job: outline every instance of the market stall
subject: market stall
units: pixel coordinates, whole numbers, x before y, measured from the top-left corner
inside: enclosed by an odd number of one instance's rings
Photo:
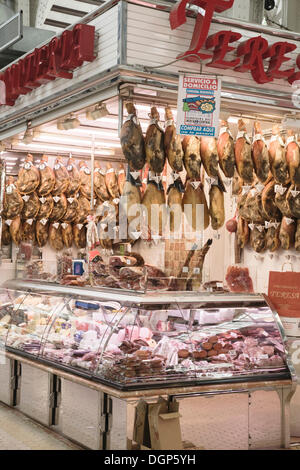
[[[89,448],[126,448],[133,435],[134,420],[132,414],[140,397],[150,401],[162,395],[180,401],[182,433],[188,441],[195,426],[199,435],[198,446],[208,448],[250,448],[289,445],[289,402],[295,390],[294,370],[286,350],[284,331],[275,310],[264,297],[252,292],[266,293],[269,270],[280,270],[288,261],[296,271],[298,260],[298,218],[297,161],[287,165],[286,153],[300,153],[292,123],[289,128],[281,124],[294,110],[292,88],[277,63],[271,80],[247,67],[235,71],[232,62],[242,55],[244,41],[263,37],[267,44],[289,42],[291,61],[296,62],[299,34],[243,24],[217,16],[212,22],[209,34],[222,37],[224,27],[235,29],[229,43],[236,42],[241,48],[229,49],[226,67],[215,54],[211,65],[207,52],[215,42],[199,42],[197,55],[188,48],[195,23],[195,12],[189,11],[185,21],[170,22],[170,8],[162,2],[146,6],[129,1],[111,1],[55,40],[0,74],[5,83],[14,78],[7,94],[7,105],[0,108],[0,137],[2,152],[2,237],[1,242],[3,291],[1,295],[1,338],[8,358],[1,368],[1,399]],[[178,72],[187,77],[207,76],[222,81],[220,133],[202,138],[176,136]],[[241,441],[223,439],[217,409],[228,399],[234,409],[240,409]],[[215,420],[210,437],[201,434],[188,411],[205,402],[202,418]],[[257,415],[262,403],[269,406],[267,413],[275,417],[266,430]],[[23,68],[32,72],[23,83],[18,74]],[[32,382],[43,400],[32,400]],[[215,405],[210,409],[204,397],[213,395]],[[181,60],[182,55],[193,55],[195,61]],[[261,438],[264,431],[271,437],[268,443]],[[87,434],[82,433],[81,419],[86,424]],[[76,46],[72,54],[67,46]],[[191,212],[181,209],[190,205]]]

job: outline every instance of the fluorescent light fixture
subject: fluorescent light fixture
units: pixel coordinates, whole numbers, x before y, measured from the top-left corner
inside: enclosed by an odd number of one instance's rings
[[[9,157],[5,157],[5,161],[16,161],[20,159],[17,157],[13,157],[7,156]]]
[[[67,136],[59,136],[55,135],[53,136],[50,134],[44,134],[46,135],[41,134],[37,141],[40,142],[44,142],[47,146],[49,142],[50,145],[58,143],[59,144],[63,144],[71,146],[76,145],[81,145],[87,147],[87,146],[92,147],[92,140],[84,140],[79,138]],[[95,146],[100,147],[116,148],[120,148],[120,142],[103,142],[96,140],[95,142]]]
[[[78,118],[71,114],[65,118],[58,121],[57,124],[57,128],[60,130],[68,130],[77,128],[80,126],[80,122]]]
[[[85,154],[90,155],[92,150],[83,148],[84,149],[72,149],[72,152],[71,151],[70,146],[64,145],[66,146],[60,145],[62,146],[56,145],[52,145],[48,143],[47,144],[39,143],[34,143],[29,147],[33,150],[39,150],[46,151],[45,148],[46,144],[47,146],[47,151],[58,152],[65,152],[77,154]],[[96,150],[94,155],[114,155],[114,151],[110,150]],[[21,147],[22,148],[26,147],[26,145],[22,143],[19,143],[17,147]]]
[[[300,119],[295,118],[297,117],[289,116],[285,116],[282,121],[282,125],[283,129],[289,129],[293,130],[298,131],[300,130]]]
[[[88,110],[86,113],[86,118],[89,120],[97,120],[106,116],[110,113],[109,112],[107,109],[106,105],[102,103],[103,104],[99,103],[91,110]]]

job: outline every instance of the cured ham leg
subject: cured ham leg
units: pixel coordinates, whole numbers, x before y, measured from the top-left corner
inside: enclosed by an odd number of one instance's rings
[[[164,140],[164,133],[158,124],[160,119],[159,114],[156,107],[152,107],[150,117],[150,124],[147,130],[145,140],[146,159],[149,166],[150,170],[156,173],[162,173],[165,163],[166,155],[165,157]]]
[[[141,170],[144,166],[146,158],[145,149],[144,139],[141,127],[138,121],[137,116],[136,110],[133,103],[128,103],[125,105],[128,113],[128,117],[125,121],[122,127],[121,132],[121,145],[123,153],[125,157],[129,164],[131,171],[136,171]]]
[[[291,180],[294,185],[300,185],[300,149],[296,139],[294,131],[290,130],[288,132],[288,136],[286,150],[286,159],[288,166]]]
[[[193,136],[185,136],[182,143],[184,152],[184,164],[187,174],[187,178],[194,180],[199,180],[200,178],[201,161],[200,150],[200,141],[197,137]]]
[[[281,136],[280,137],[280,132],[279,125],[277,124],[273,126],[272,135],[273,133],[269,146],[270,167],[276,183],[284,185],[289,183],[290,180],[286,155],[285,145]]]
[[[255,172],[259,180],[264,184],[268,178],[270,170],[269,158],[269,154],[267,146],[262,135],[262,131],[260,123],[256,121],[254,124],[254,135],[252,147],[252,155],[254,166]]]
[[[49,195],[54,188],[55,184],[55,176],[53,171],[48,165],[48,157],[45,155],[42,156],[41,162],[38,168],[39,168],[40,176],[40,184],[38,188],[38,195],[41,196],[45,196]]]
[[[112,198],[119,198],[119,191],[117,177],[114,169],[110,163],[107,163],[107,169],[105,177],[106,186],[108,191]]]
[[[209,225],[210,218],[206,198],[201,184],[199,184],[196,189],[193,182],[188,181],[186,187],[185,192],[183,198],[183,209],[187,219],[188,224],[194,231],[199,230],[205,230]],[[201,207],[203,207],[203,216],[201,219]],[[199,215],[197,218],[197,213]]]
[[[218,177],[218,155],[217,140],[213,137],[202,137],[201,140],[200,148],[201,160],[203,164],[205,170],[208,176],[214,178]]]
[[[224,198],[224,194],[220,187],[216,185],[212,185],[209,193],[210,203],[210,209],[209,209],[211,220],[211,225],[214,230],[218,230],[224,225],[225,219]]]
[[[226,177],[231,178],[234,176],[235,164],[235,158],[234,141],[229,129],[227,121],[221,121],[221,126],[219,138],[217,144],[217,148],[220,166],[223,172]]]
[[[176,135],[176,128],[174,123],[172,111],[169,107],[165,107],[165,118],[166,124],[164,144],[165,146],[165,153],[169,163],[173,171],[177,172],[181,172],[183,169],[183,156],[184,156],[181,139],[180,135]]]
[[[290,219],[285,217],[282,220],[281,224],[279,237],[280,239],[281,245],[284,250],[289,250],[293,247],[295,243],[296,227],[296,223],[294,219]]]
[[[33,156],[29,153],[22,168],[20,169],[17,180],[16,185],[18,189],[21,194],[29,194],[36,191],[40,183],[40,174],[38,169],[34,166],[33,161]]]
[[[246,126],[243,120],[241,118],[238,123],[238,127],[239,131],[237,135],[237,138],[235,146],[235,157],[237,169],[238,172],[243,181],[248,184],[252,184],[254,180],[254,170],[252,158],[251,153],[251,144],[248,136]]]

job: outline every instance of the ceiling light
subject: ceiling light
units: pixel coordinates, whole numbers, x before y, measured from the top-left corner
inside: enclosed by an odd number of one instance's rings
[[[33,133],[33,129],[27,129],[25,133],[24,132],[23,143],[27,145],[33,142],[34,137]]]
[[[66,130],[75,129],[79,127],[80,126],[80,122],[78,118],[71,114],[65,118],[58,121],[57,124],[57,129],[62,130]]]
[[[106,105],[102,103],[103,104],[98,103],[92,110],[88,110],[86,113],[86,118],[89,120],[97,120],[106,116],[110,113],[109,112],[107,109]]]
[[[50,152],[65,152],[69,154],[70,152],[70,146],[68,145],[62,146],[64,145],[54,145],[47,143],[48,144],[42,143],[33,143],[30,148],[33,150],[40,150],[44,151],[45,149],[45,145],[47,145],[47,151]],[[72,148],[72,153],[81,155],[83,154],[90,155],[91,151],[90,149],[82,148],[74,148],[73,150]],[[95,155],[114,155],[114,151],[109,149],[107,150],[96,150]],[[21,147],[22,148],[26,146],[23,142],[19,143],[17,147]]]

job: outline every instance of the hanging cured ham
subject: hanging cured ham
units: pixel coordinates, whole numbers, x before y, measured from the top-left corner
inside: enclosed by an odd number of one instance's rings
[[[120,164],[120,168],[118,174],[118,184],[119,194],[121,195],[123,194],[124,186],[126,182],[126,176],[125,169],[123,164]]]
[[[11,238],[9,227],[6,223],[6,220],[4,219],[2,219],[2,232],[1,241],[2,245],[6,246],[11,244],[12,239]]]
[[[71,248],[73,243],[73,234],[72,225],[68,223],[62,223],[62,239],[64,244],[66,248]]]
[[[295,238],[295,248],[299,253],[300,251],[300,220],[297,220],[297,228]]]
[[[23,209],[21,214],[21,218],[24,220],[34,218],[34,219],[37,217],[40,207],[41,204],[37,194],[35,192],[28,195],[24,195],[22,198],[24,202]]]
[[[69,179],[69,184],[65,192],[66,196],[71,197],[76,195],[80,188],[80,175],[75,163],[75,161],[71,156],[68,160],[67,166],[66,168],[68,173]]]
[[[242,191],[243,181],[240,177],[236,169],[234,171],[234,176],[232,182],[232,195],[239,195]]]
[[[291,185],[286,195],[286,200],[292,217],[294,217],[298,219],[300,219],[300,187],[295,186]]]
[[[297,141],[295,135],[294,131],[289,130],[287,134],[288,134],[286,149],[286,160],[288,165],[291,182],[295,185],[300,185],[300,149]]]
[[[183,148],[184,152],[184,164],[187,174],[187,178],[194,180],[199,180],[200,178],[201,161],[200,148],[200,141],[197,137],[193,136],[185,136],[182,143]]]
[[[264,217],[262,205],[262,194],[256,188],[252,188],[248,193],[243,195],[241,194],[238,199],[238,212],[241,217],[249,222],[264,223],[265,218]]]
[[[235,166],[235,156],[234,141],[229,128],[227,121],[221,121],[221,125],[219,137],[217,144],[217,148],[219,161],[220,166],[223,172],[226,177],[231,178],[234,176]]]
[[[262,204],[263,214],[265,218],[265,220],[280,220],[281,216],[280,212],[278,208],[275,203],[275,181],[271,180],[265,187],[262,192]]]
[[[8,179],[7,185],[5,191],[3,209],[3,214],[6,219],[13,219],[20,215],[23,209],[24,202],[14,182],[14,178],[10,176]]]
[[[148,234],[151,230],[152,235],[158,235],[162,236],[163,232],[164,225],[166,218],[165,194],[161,183],[157,183],[153,181],[149,181],[145,192],[143,196],[142,204],[146,210],[146,217],[148,228]]]
[[[73,196],[75,197],[68,197],[67,200],[67,206],[66,211],[63,217],[62,218],[62,222],[67,223],[69,224],[75,220],[77,216],[78,205],[78,201],[77,197]]]
[[[67,170],[63,164],[62,157],[57,157],[54,167],[55,180],[55,184],[54,188],[52,192],[52,195],[56,196],[66,192],[68,189],[70,182],[69,174]]]
[[[128,162],[131,171],[136,171],[141,170],[144,166],[146,160],[145,147],[144,139],[141,127],[137,118],[136,110],[133,103],[126,103],[126,107],[128,115],[122,127],[121,132],[121,138],[120,138],[122,150],[125,157]]]
[[[64,194],[60,194],[59,196],[54,196],[53,198],[54,204],[53,209],[51,213],[50,218],[52,221],[60,221],[64,216],[66,212],[67,208],[67,200]]]
[[[251,152],[251,145],[250,140],[247,134],[247,130],[244,122],[241,118],[238,123],[238,131],[235,147],[235,158],[237,170],[240,176],[244,182],[248,184],[252,184],[254,180],[254,170]]]
[[[39,196],[46,196],[50,194],[53,190],[55,186],[55,176],[54,172],[48,165],[48,156],[45,155],[44,154],[38,167],[40,175],[40,183],[37,191]]]
[[[37,215],[37,219],[48,219],[50,216],[53,210],[54,206],[54,201],[52,195],[49,195],[45,197],[44,196],[39,198],[40,204],[39,211]]]
[[[62,235],[62,227],[60,223],[58,222],[54,222],[56,223],[51,224],[49,230],[49,241],[51,248],[55,251],[61,251],[64,247],[64,245]]]
[[[86,162],[80,162],[79,166],[80,170],[79,169],[80,183],[80,192],[82,196],[90,200],[91,198],[92,186],[91,171],[89,167],[87,166]]]
[[[182,201],[184,190],[181,180],[179,178],[174,181],[174,183],[168,187],[168,196],[167,203],[169,208],[170,218],[170,233],[179,232],[182,221]]]
[[[212,185],[209,192],[210,206],[209,211],[211,219],[211,225],[213,230],[218,230],[224,225],[225,219],[224,196],[223,192],[218,185]]]
[[[205,170],[208,176],[214,178],[218,177],[218,155],[217,140],[213,137],[201,137],[201,143],[200,148],[201,160],[203,164]]]
[[[257,120],[254,124],[254,134],[252,148],[252,155],[254,166],[255,173],[259,180],[264,184],[268,178],[270,170],[269,158],[269,154],[268,149],[262,134],[261,124]]]
[[[176,135],[176,129],[171,108],[167,107],[165,109],[165,136],[164,141],[165,149],[165,153],[169,163],[173,171],[177,172],[181,172],[183,169],[183,158],[184,156],[181,139],[180,135]]]
[[[38,169],[34,166],[33,161],[33,156],[30,154],[28,154],[23,166],[20,170],[18,176],[17,183],[16,181],[16,186],[18,190],[21,194],[29,194],[37,190],[40,183],[40,174]]]
[[[237,231],[237,239],[238,245],[242,248],[246,248],[244,247],[248,244],[250,236],[249,230],[248,223],[246,220],[241,217],[240,216],[238,220]]]
[[[77,215],[74,221],[77,224],[81,224],[86,223],[87,216],[89,215],[91,209],[89,200],[81,195],[78,199],[78,204]]]
[[[74,224],[73,227],[73,234],[74,242],[76,246],[78,249],[82,249],[86,247],[86,225],[80,224]]]
[[[289,250],[294,247],[295,241],[296,227],[296,223],[294,219],[290,219],[285,217],[282,220],[281,224],[279,237],[280,239],[281,245],[284,250]]]
[[[141,203],[141,193],[139,187],[135,183],[133,179],[129,172],[123,189],[123,193],[120,199],[120,212],[127,220],[120,219],[120,225],[129,226],[134,219],[139,216],[138,208]],[[140,231],[140,224],[138,224],[134,231]]]
[[[106,171],[101,168],[99,162],[96,161],[94,165],[94,189],[96,196],[104,202],[110,199],[110,195],[108,191],[106,186],[105,177]]]
[[[284,185],[290,181],[288,166],[286,158],[286,152],[285,145],[281,136],[280,135],[280,129],[278,124],[273,126],[272,133],[272,137],[269,146],[270,167],[276,183]]]
[[[10,233],[12,240],[15,243],[18,247],[22,239],[22,228],[21,217],[19,216],[14,219],[11,222],[9,226]]]
[[[276,223],[278,224],[271,224],[271,226],[267,229],[266,238],[266,247],[270,252],[274,252],[278,250],[281,246],[280,237],[279,238],[280,230],[280,223]]]
[[[47,243],[49,236],[49,223],[47,219],[46,218],[44,219],[38,220],[36,223],[36,237],[37,243],[40,248],[44,247]]]
[[[159,125],[159,121],[160,117],[156,107],[152,107],[150,115],[150,124],[147,130],[145,138],[145,142],[146,160],[149,166],[150,170],[156,173],[162,173],[165,163],[166,155],[165,157],[164,140],[164,132]]]
[[[27,243],[30,242],[33,244],[35,244],[36,240],[35,233],[35,221],[32,219],[28,219],[23,222],[21,231],[22,241],[27,242]]]
[[[252,248],[255,252],[260,253],[264,252],[266,249],[266,234],[264,226],[254,226],[252,230],[251,228],[250,235],[250,244]]]
[[[292,213],[288,203],[287,196],[290,186],[291,185],[287,186],[282,186],[279,190],[281,191],[277,190],[275,198],[275,203],[282,215],[289,218],[292,218]]]
[[[190,226],[195,231],[201,230],[205,230],[209,225],[209,212],[205,195],[201,184],[195,183],[188,181],[186,187],[182,202],[183,204],[183,209],[187,219],[187,221]]]
[[[117,176],[116,175],[115,170],[110,163],[107,163],[107,169],[105,177],[106,186],[108,191],[110,195],[113,199],[118,198],[120,196],[119,192]]]

